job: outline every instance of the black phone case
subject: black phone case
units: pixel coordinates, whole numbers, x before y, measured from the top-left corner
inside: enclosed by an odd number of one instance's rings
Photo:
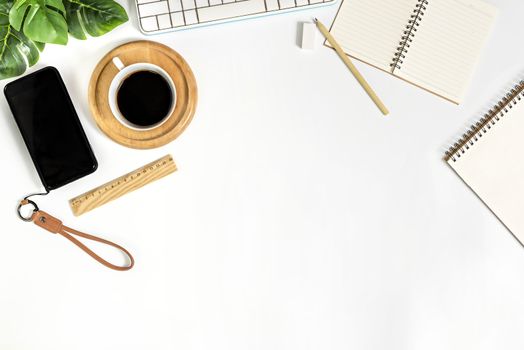
[[[4,93],[24,142],[43,185],[47,192],[61,187],[75,181],[96,171],[98,167],[98,163],[77,114],[64,82],[60,75],[59,71],[54,67],[48,66],[9,83],[4,88]],[[90,169],[86,169],[86,172],[70,178],[63,182],[54,186],[51,186],[47,183],[42,171],[41,166],[37,161],[35,156],[28,145],[28,140],[21,126],[18,118],[15,114],[12,106],[12,102],[9,97],[9,90],[13,88],[18,84],[22,84],[29,80],[34,78],[34,76],[46,70],[52,70],[56,76],[58,82],[64,93],[65,99],[64,103],[67,103],[71,111],[76,126],[77,126],[88,151],[93,163],[93,167]]]

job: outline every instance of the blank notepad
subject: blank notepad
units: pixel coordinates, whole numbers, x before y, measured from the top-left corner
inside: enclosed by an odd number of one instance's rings
[[[462,101],[498,11],[493,6],[478,0],[344,0],[332,28],[331,32],[348,55],[363,61],[458,104]]]
[[[446,158],[448,163],[464,181],[482,200],[506,226],[520,242],[524,244],[524,142],[524,80],[512,90],[510,94],[474,126],[464,134],[463,138],[448,152]]]

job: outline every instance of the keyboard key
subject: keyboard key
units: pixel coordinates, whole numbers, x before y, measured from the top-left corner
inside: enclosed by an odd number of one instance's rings
[[[199,8],[205,7],[209,6],[209,1],[207,0],[196,0],[196,7]]]
[[[150,16],[155,15],[165,14],[169,12],[168,10],[167,1],[161,1],[159,2],[152,3],[141,5],[139,5],[139,12],[141,17],[146,17]]]
[[[280,0],[280,8],[283,9],[295,7],[295,1],[293,0]]]
[[[220,19],[238,17],[246,15],[262,13],[265,12],[265,7],[264,0],[247,0],[241,2],[231,3],[220,6],[210,7],[199,9],[197,9],[199,17],[201,23]]]
[[[221,5],[222,3],[222,1],[220,0],[209,0],[211,6],[216,5]]]
[[[174,28],[175,27],[184,26],[185,24],[184,16],[183,16],[182,12],[176,12],[171,14],[171,20]]]
[[[167,29],[172,27],[171,23],[170,16],[169,14],[165,14],[157,17],[158,21],[159,29]]]
[[[322,3],[324,1],[322,0],[309,0],[310,4]]]
[[[182,7],[181,0],[169,0],[169,8],[170,12],[175,12],[182,11]]]
[[[158,26],[156,16],[151,17],[143,18],[142,18],[140,22],[141,22],[141,26],[143,30],[147,32],[151,31],[155,31],[158,30]]]
[[[187,26],[188,25],[198,23],[197,15],[195,10],[191,10],[187,11],[184,11],[184,14]]]
[[[304,6],[309,4],[308,0],[296,0],[297,7],[298,6]]]
[[[137,0],[138,5],[139,4],[143,4],[157,1],[159,0]]]
[[[183,11],[184,10],[194,9],[195,7],[195,1],[193,0],[182,0]]]
[[[279,9],[279,7],[278,0],[266,0],[267,10],[268,11],[274,11]]]

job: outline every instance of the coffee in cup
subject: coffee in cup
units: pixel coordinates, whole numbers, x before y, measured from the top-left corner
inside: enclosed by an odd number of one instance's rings
[[[176,92],[174,84],[170,76],[161,68],[155,65],[148,63],[137,63],[125,66],[119,58],[115,57],[113,62],[119,71],[112,81],[109,91],[109,104],[112,112],[119,122],[125,126],[137,130],[149,130],[157,127],[164,123],[172,113],[174,109],[176,100]]]

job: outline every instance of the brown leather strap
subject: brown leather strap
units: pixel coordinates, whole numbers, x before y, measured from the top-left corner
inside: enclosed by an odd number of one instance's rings
[[[60,220],[43,211],[38,210],[34,212],[31,219],[38,226],[52,233],[59,234],[66,238],[76,245],[93,258],[100,263],[109,268],[120,271],[125,271],[131,269],[134,265],[134,259],[130,253],[126,249],[119,245],[107,240],[91,235],[78,231],[63,225]],[[123,252],[128,258],[130,262],[128,266],[118,266],[110,263],[98,255],[72,235],[75,235],[87,239],[102,243],[116,248]]]

